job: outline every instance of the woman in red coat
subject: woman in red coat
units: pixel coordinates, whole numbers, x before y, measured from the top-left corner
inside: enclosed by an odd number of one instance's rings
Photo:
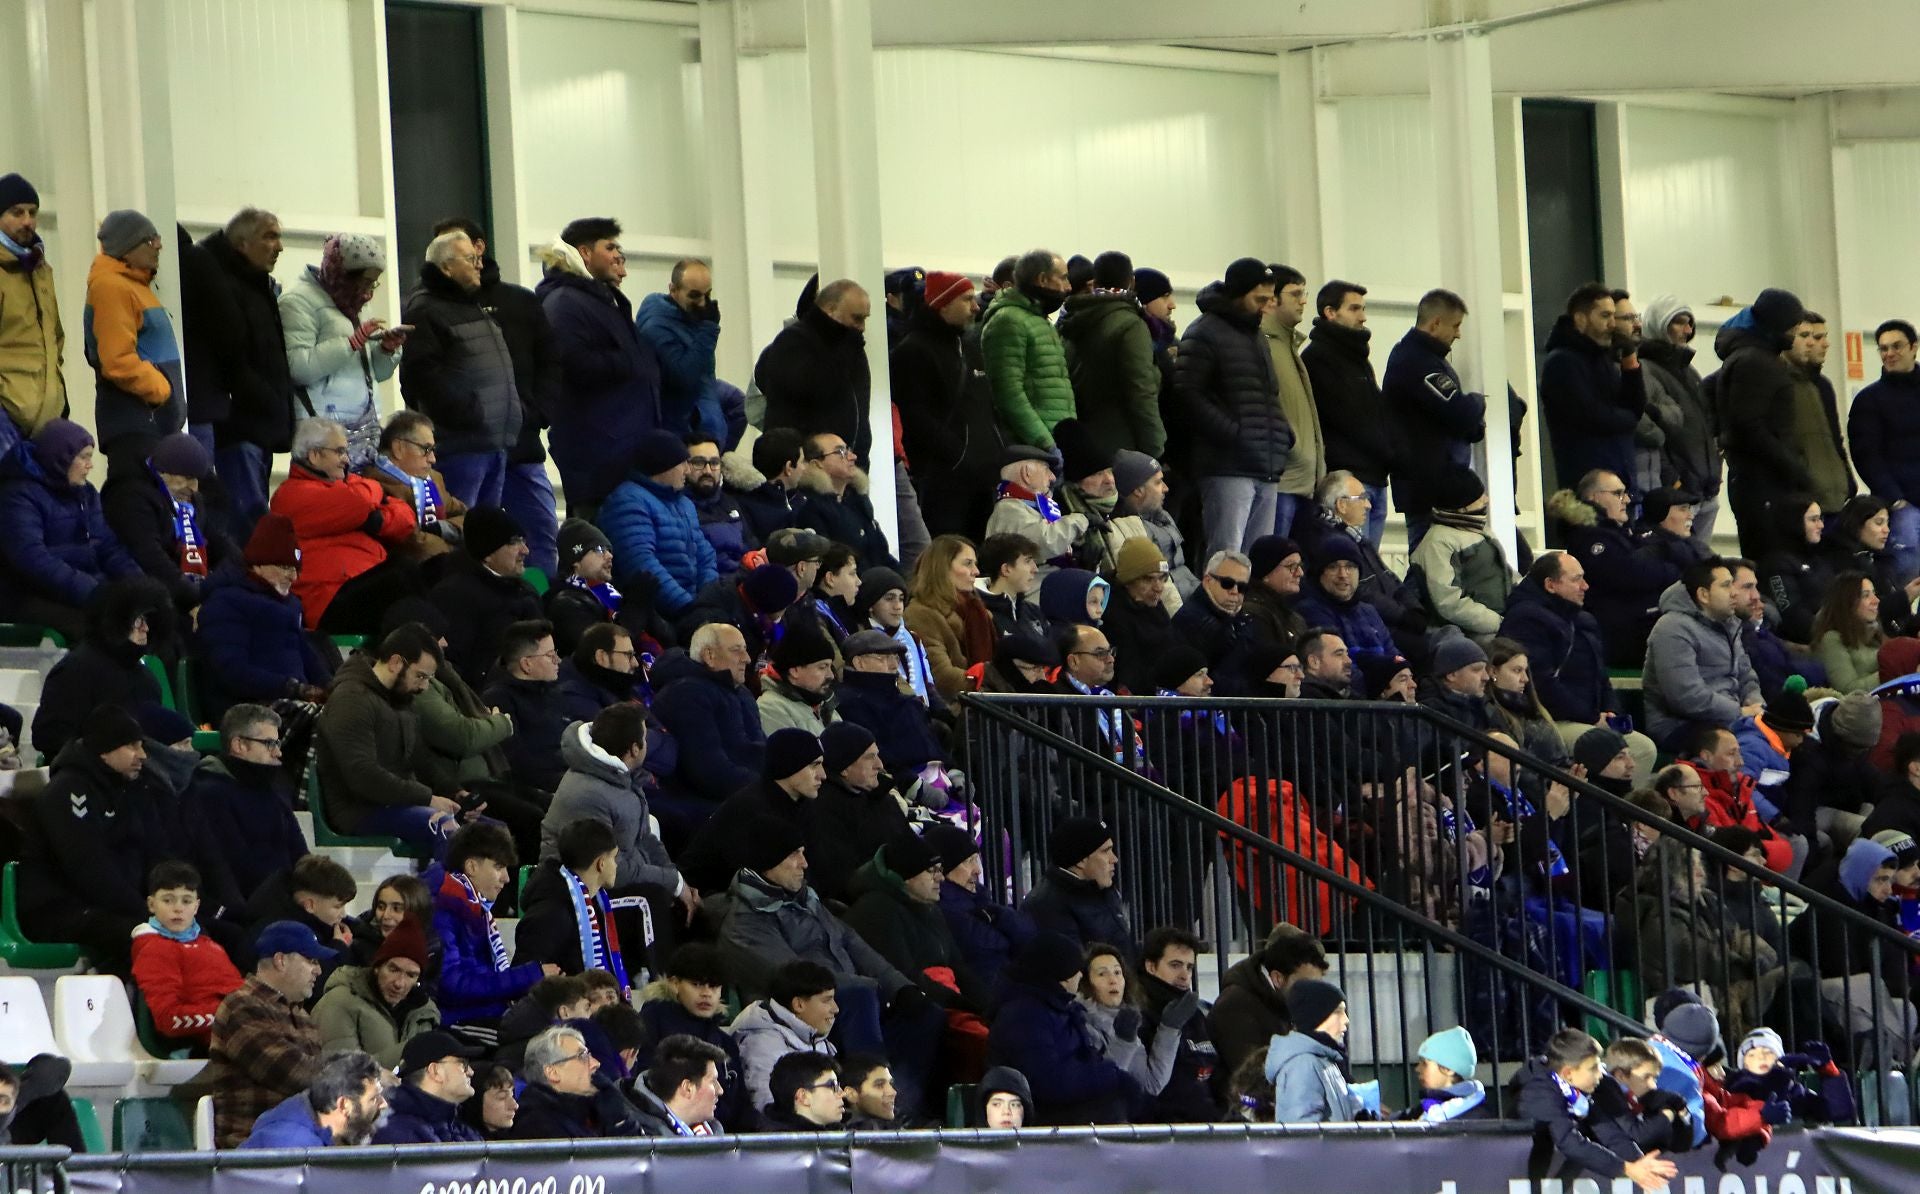
[[[302,421],[295,431],[289,477],[273,495],[270,509],[292,520],[301,553],[301,571],[293,589],[301,600],[308,628],[338,633],[370,633],[378,629],[381,609],[398,593],[421,591],[421,584],[402,560],[388,561],[389,547],[407,543],[416,526],[412,507],[386,494],[376,481],[348,473],[347,438],[339,423],[317,418]],[[329,614],[343,588],[356,580],[352,595]],[[366,575],[381,568],[377,578]]]

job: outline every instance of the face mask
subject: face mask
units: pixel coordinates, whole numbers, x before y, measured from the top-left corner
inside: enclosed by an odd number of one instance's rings
[[[1033,285],[1021,285],[1019,289],[1020,293],[1035,303],[1042,315],[1051,315],[1061,307],[1068,296],[1065,292],[1052,290]]]

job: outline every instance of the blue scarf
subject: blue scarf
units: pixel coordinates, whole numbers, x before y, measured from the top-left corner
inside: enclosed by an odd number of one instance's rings
[[[430,475],[424,478],[415,477],[401,469],[389,458],[383,455],[377,458],[376,465],[394,478],[408,485],[412,492],[416,520],[419,528],[423,530],[444,518],[444,501]]]
[[[0,244],[13,253],[26,274],[30,275],[37,269],[44,259],[45,247],[44,241],[36,235],[31,245],[22,245],[0,231]]]
[[[1049,493],[1034,493],[1009,481],[1001,481],[996,492],[996,500],[1012,498],[1022,501],[1034,507],[1046,523],[1056,522],[1063,516],[1061,510]]]
[[[832,624],[834,630],[838,632],[838,638],[843,639],[847,636],[846,627],[838,615],[833,611],[833,599],[817,596],[813,598],[813,605],[819,614]]]
[[[1590,1110],[1590,1103],[1587,1095],[1574,1089],[1570,1084],[1556,1072],[1551,1077],[1565,1100],[1569,1113],[1576,1119],[1586,1119]]]
[[[929,688],[932,682],[930,667],[924,649],[904,624],[889,629],[876,619],[870,619],[870,627],[888,635],[907,649],[902,662],[902,672],[921,704],[930,705]]]
[[[149,927],[162,936],[169,940],[181,943],[189,943],[197,939],[201,934],[201,928],[197,921],[192,922],[187,930],[177,933],[169,930],[162,925],[157,917],[150,917],[147,923]]]
[[[458,892],[464,895],[468,902],[479,909],[485,921],[492,963],[496,971],[504,972],[510,969],[510,958],[491,912],[492,902],[481,898],[466,876],[456,872],[450,872],[445,875],[446,882],[456,884]]]
[[[1529,799],[1519,792],[1509,789],[1495,781],[1488,780],[1489,786],[1494,793],[1504,798],[1513,821],[1518,824],[1522,819],[1537,816],[1536,810]],[[1547,859],[1543,866],[1548,877],[1564,876],[1569,873],[1568,865],[1557,842],[1547,837]]]
[[[1192,709],[1183,709],[1178,716],[1178,724],[1183,730],[1210,723],[1214,730],[1223,735],[1233,734],[1227,715],[1224,711],[1216,711],[1210,714]],[[1156,695],[1165,698],[1185,699],[1182,694],[1174,690],[1162,687],[1157,689]]]
[[[178,553],[178,560],[182,573],[203,576],[208,575],[209,567],[205,541],[197,525],[197,512],[191,502],[181,502],[173,497],[158,469],[149,460],[148,469],[154,480],[167,495],[173,514],[173,530]]]
[[[620,994],[624,998],[630,989],[617,931],[612,922],[610,901],[604,890],[591,896],[591,908],[582,881],[570,870],[562,865],[558,870],[568,886],[570,899],[579,937],[583,969],[605,969],[615,977]]]
[[[1132,724],[1125,711],[1118,708],[1100,708],[1097,713],[1098,724],[1102,734],[1111,746],[1114,761],[1131,766],[1136,770],[1144,769],[1146,763],[1144,746],[1132,732]],[[1077,691],[1084,695],[1095,696],[1114,696],[1113,691],[1105,687],[1088,686],[1063,670],[1062,674]],[[1120,735],[1124,729],[1128,739],[1123,742]],[[1129,760],[1129,745],[1133,758]]]
[[[577,574],[567,577],[565,584],[588,592],[594,596],[608,612],[610,616],[617,616],[620,610],[623,598],[621,593],[610,583],[590,584]],[[648,665],[653,661],[647,659]]]

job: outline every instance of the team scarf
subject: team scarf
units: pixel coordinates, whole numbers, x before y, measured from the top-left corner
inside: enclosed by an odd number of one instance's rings
[[[485,923],[494,969],[502,973],[510,968],[509,956],[491,911],[492,902],[481,898],[466,876],[460,873],[450,872],[445,875],[440,894],[462,899],[470,906],[478,910]]]
[[[1517,826],[1523,819],[1537,816],[1536,808],[1524,794],[1507,788],[1496,781],[1488,779],[1489,787],[1504,799],[1512,819]],[[1568,865],[1558,844],[1549,836],[1547,842],[1547,860],[1543,865],[1547,877],[1559,877],[1569,874]]]
[[[623,1000],[628,993],[629,983],[616,926],[613,920],[610,899],[603,890],[589,898],[579,877],[562,865],[558,870],[568,886],[571,905],[580,941],[584,969],[605,969],[614,976]]]
[[[0,231],[0,243],[14,254],[24,273],[30,276],[44,260],[45,242],[36,235],[30,244],[24,245]]]
[[[148,468],[155,481],[167,495],[172,508],[174,534],[178,549],[180,567],[183,574],[207,576],[209,572],[206,543],[197,522],[197,513],[191,501],[183,502],[173,497],[158,469],[149,460]]]
[[[1476,826],[1469,812],[1464,808],[1442,806],[1437,809],[1437,817],[1443,837],[1448,844],[1456,844],[1464,837],[1476,832]],[[1483,890],[1490,887],[1492,879],[1491,860],[1469,870],[1466,876],[1467,883],[1473,888]],[[1491,844],[1489,843],[1489,860],[1491,856]]]
[[[1178,716],[1178,724],[1183,730],[1210,723],[1213,729],[1221,735],[1229,736],[1233,734],[1227,714],[1223,711],[1215,711],[1211,714],[1189,708],[1181,711]],[[1185,699],[1181,693],[1161,686],[1156,692],[1157,696],[1165,698]]]
[[[445,503],[432,477],[415,477],[401,469],[389,458],[383,455],[377,458],[377,466],[398,480],[408,485],[412,492],[417,525],[423,529],[444,519]]]
[[[1570,1114],[1576,1119],[1585,1119],[1591,1110],[1588,1096],[1572,1087],[1558,1072],[1551,1075],[1564,1100]]]
[[[1097,711],[1098,724],[1102,734],[1111,745],[1114,761],[1141,771],[1146,765],[1144,745],[1132,731],[1132,723],[1124,710],[1117,708],[1102,708]],[[1089,686],[1064,671],[1062,673],[1077,691],[1087,696],[1115,696],[1112,690],[1102,686]],[[1121,736],[1123,728],[1126,733],[1125,741]],[[1129,745],[1133,758],[1129,760]]]
[[[848,633],[845,625],[833,608],[833,599],[827,597],[815,596],[812,602],[817,613],[831,623],[837,634],[837,639],[843,640]]]
[[[996,500],[1012,498],[1033,506],[1046,523],[1057,522],[1064,514],[1049,493],[1035,493],[1010,481],[1001,481],[996,492]]]
[[[617,616],[621,607],[622,595],[611,583],[605,582],[594,584],[589,583],[583,578],[576,574],[567,578],[565,584],[586,591],[595,597],[608,612],[610,616]]]
[[[150,928],[163,937],[169,940],[181,943],[191,943],[200,937],[202,930],[197,921],[191,922],[187,930],[180,932],[176,932],[169,930],[163,926],[157,917],[150,917],[147,923]]]

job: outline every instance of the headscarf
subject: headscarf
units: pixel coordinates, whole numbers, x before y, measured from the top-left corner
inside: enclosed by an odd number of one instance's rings
[[[357,324],[361,312],[372,297],[372,288],[356,275],[366,267],[361,260],[360,246],[348,242],[369,239],[351,234],[335,234],[327,238],[323,245],[321,263],[316,273],[316,281],[341,312]]]

